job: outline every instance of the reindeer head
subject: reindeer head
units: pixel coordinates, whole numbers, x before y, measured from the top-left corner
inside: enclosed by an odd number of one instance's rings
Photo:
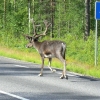
[[[25,35],[26,39],[28,39],[29,43],[25,46],[28,48],[32,47],[33,46],[35,45],[33,44],[34,42],[33,43],[34,40],[32,36]]]
[[[37,43],[40,36],[45,36],[48,28],[51,24],[52,23],[48,23],[45,19],[44,23],[45,25],[45,29],[43,33],[41,34],[37,34],[36,31],[36,27],[41,25],[35,25],[34,20],[32,18],[31,21],[33,24],[33,30],[34,28],[33,36],[25,35],[26,39],[30,40],[29,41],[29,43],[25,46],[29,48],[33,46],[34,48],[36,41]]]

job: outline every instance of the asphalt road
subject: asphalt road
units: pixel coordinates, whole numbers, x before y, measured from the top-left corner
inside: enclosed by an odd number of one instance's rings
[[[59,71],[58,69],[56,73],[52,73],[46,66],[44,69],[44,76],[42,77],[38,77],[38,75],[40,71],[40,65],[22,61],[17,60],[3,57],[0,57],[0,100],[100,100],[100,80],[98,79],[91,78],[76,74],[69,72],[67,73],[69,77],[69,80],[59,78],[61,73],[60,69]]]

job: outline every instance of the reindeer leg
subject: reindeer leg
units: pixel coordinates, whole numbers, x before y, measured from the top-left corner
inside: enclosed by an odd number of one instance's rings
[[[60,79],[63,79],[65,76],[66,72],[65,68],[66,70],[66,65],[65,61],[62,56],[59,56],[59,58],[62,62],[64,64],[64,68],[61,76],[60,75]]]
[[[41,57],[42,61],[41,70],[39,75],[37,76],[43,76],[43,72],[44,62],[44,57]]]
[[[49,66],[48,64],[49,69],[53,72],[56,72],[56,70],[51,68],[51,64],[52,58],[49,58]]]
[[[66,75],[66,59],[64,62],[64,68],[63,71],[65,80],[66,79],[68,79],[68,75]]]
[[[68,79],[68,75],[66,75],[66,60],[64,60],[64,66],[62,74],[60,78],[61,79],[66,78],[64,79]]]
[[[67,80],[68,78],[68,76],[66,74],[66,61],[62,55],[59,55],[58,58],[60,59],[64,66],[62,74],[60,77],[60,79],[66,78]]]

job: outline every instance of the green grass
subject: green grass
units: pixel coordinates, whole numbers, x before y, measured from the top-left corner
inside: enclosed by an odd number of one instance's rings
[[[41,59],[38,53],[37,53],[34,49],[33,52],[29,50],[22,50],[24,49],[19,50],[21,49],[9,48],[1,46],[0,46],[0,56],[4,56],[17,59],[26,61],[36,63],[41,64]],[[91,76],[93,77],[100,78],[100,71],[99,67],[92,67],[88,65],[81,63],[77,61],[73,60],[69,58],[67,60],[67,70],[70,71],[71,71],[85,75]],[[52,64],[52,66],[58,68],[62,69],[63,67],[62,63],[57,59],[53,59]],[[46,58],[45,63],[45,65],[48,65],[48,61]]]

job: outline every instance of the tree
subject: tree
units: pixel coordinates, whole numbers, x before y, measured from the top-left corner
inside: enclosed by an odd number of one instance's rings
[[[90,35],[90,0],[85,0],[85,27],[84,40],[87,40],[89,35]]]
[[[4,0],[4,10],[3,19],[4,29],[6,26],[6,0]]]
[[[28,14],[29,26],[29,34],[30,32],[30,2],[31,4],[30,0],[28,0]]]
[[[52,38],[53,36],[53,32],[54,24],[54,20],[55,8],[55,0],[51,0],[51,18],[52,28],[51,32],[52,30],[51,35]]]

